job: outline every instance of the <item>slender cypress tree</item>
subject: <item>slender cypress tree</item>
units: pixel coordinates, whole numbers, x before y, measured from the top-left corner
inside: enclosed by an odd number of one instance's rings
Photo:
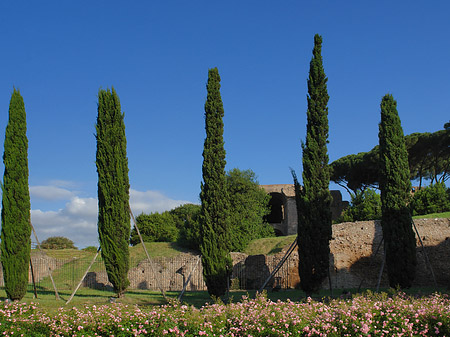
[[[302,289],[308,294],[318,291],[322,282],[328,274],[329,262],[329,241],[332,235],[331,200],[331,195],[329,191],[330,172],[328,164],[327,144],[328,140],[328,109],[327,105],[329,98],[327,91],[327,79],[324,71],[321,53],[322,36],[316,34],[314,38],[313,56],[311,62],[308,82],[307,111],[307,129],[306,142],[302,143],[303,159],[303,188],[300,187],[294,172],[294,183],[296,187],[296,198],[298,213],[298,243],[300,284]]]
[[[412,227],[412,218],[407,203],[410,195],[411,187],[408,159],[404,136],[397,110],[396,103],[391,94],[386,94],[381,101],[381,121],[379,125],[380,167],[380,184],[382,208],[382,226],[386,255],[386,261],[390,287],[410,287],[415,276],[416,258],[416,244],[415,237]]]
[[[201,241],[200,248],[202,256],[203,273],[209,294],[218,297],[225,294],[227,287],[227,279],[232,267],[232,262],[229,254],[230,246],[228,231],[229,215],[229,199],[227,189],[225,170],[225,153],[223,135],[223,121],[224,111],[220,91],[220,77],[217,67],[209,70],[207,89],[207,99],[205,105],[205,120],[206,138],[204,143],[202,172],[203,176],[200,195],[201,203],[200,225],[201,229]]]
[[[5,167],[3,181],[2,209],[1,214],[2,225],[1,232],[1,260],[6,294],[10,300],[21,300],[26,293],[30,260],[31,244],[30,201],[28,179],[28,142],[26,134],[26,115],[23,98],[18,90],[14,89],[10,102],[9,111],[9,119],[5,135],[3,162]]]
[[[98,114],[96,128],[97,149],[96,156],[96,163],[98,175],[98,201],[99,205],[98,222],[98,229],[101,251],[109,280],[112,284],[118,297],[122,296],[129,284],[127,275],[129,268],[129,247],[130,227],[128,163],[126,151],[126,143],[124,117],[116,91],[112,87],[111,91],[99,90],[98,99]]]

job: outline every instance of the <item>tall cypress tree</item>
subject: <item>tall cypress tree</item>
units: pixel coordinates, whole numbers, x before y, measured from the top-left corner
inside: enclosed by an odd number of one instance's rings
[[[28,179],[28,140],[26,134],[26,115],[23,98],[18,90],[14,89],[10,102],[8,124],[6,128],[3,160],[5,168],[4,172],[1,219],[2,223],[1,234],[1,260],[6,294],[10,300],[21,300],[26,293],[30,260],[31,244],[30,201]]]
[[[390,286],[395,287],[399,286],[403,288],[410,287],[415,276],[416,258],[416,244],[415,237],[412,227],[412,218],[407,203],[410,195],[411,187],[408,159],[404,136],[397,110],[397,104],[392,95],[386,94],[381,101],[381,121],[379,125],[380,167],[380,184],[382,208],[382,226],[384,242],[386,249],[386,261]]]
[[[221,296],[225,294],[227,287],[227,279],[232,267],[232,263],[229,253],[230,247],[228,231],[229,215],[229,199],[227,189],[225,170],[225,153],[223,135],[223,121],[224,111],[220,91],[220,77],[217,67],[209,70],[207,86],[207,99],[205,105],[205,120],[206,138],[204,143],[202,172],[203,176],[200,195],[201,203],[200,225],[201,229],[201,241],[200,248],[202,255],[203,274],[210,295]]]
[[[331,195],[329,191],[330,172],[328,164],[327,144],[328,134],[328,109],[327,105],[329,98],[327,91],[327,79],[324,71],[321,53],[322,36],[316,34],[314,38],[313,56],[311,62],[308,82],[307,111],[307,127],[306,142],[302,143],[303,159],[303,188],[300,187],[294,172],[293,173],[296,190],[296,198],[298,213],[298,243],[300,284],[302,289],[308,294],[318,291],[322,282],[328,274],[329,262],[329,241],[332,235],[331,200]]]
[[[128,163],[126,149],[126,143],[124,117],[116,91],[112,87],[111,91],[99,90],[98,99],[98,114],[96,128],[97,149],[96,156],[96,163],[98,175],[98,229],[101,251],[109,280],[112,284],[119,298],[130,284],[127,275],[129,268],[129,247],[130,227]]]

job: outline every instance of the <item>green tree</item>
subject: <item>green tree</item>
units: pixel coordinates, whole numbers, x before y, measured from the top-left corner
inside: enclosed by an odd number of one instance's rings
[[[330,164],[331,175],[330,180],[345,188],[350,195],[356,195],[359,191],[363,191],[368,188],[374,188],[378,187],[379,177],[379,170],[378,166],[379,156],[378,145],[375,148],[368,152],[362,152],[357,154],[353,154],[342,157]]]
[[[199,218],[201,209],[201,205],[191,204],[184,204],[170,211],[170,213],[174,216],[175,220],[176,226],[179,230],[179,234],[177,242],[180,246],[191,249],[195,250],[199,250],[201,240],[200,235],[200,229]]]
[[[450,177],[450,132],[447,130],[440,130],[433,133],[415,133],[405,136],[406,150],[407,148],[410,174],[410,180],[418,180],[420,189],[424,180],[429,180],[431,184],[446,182]],[[363,190],[369,187],[378,188],[380,176],[379,169],[379,147],[378,145],[368,152],[363,152],[342,157],[330,164],[332,173],[331,180],[346,189],[350,195],[355,194],[358,190]]]
[[[399,286],[403,288],[410,287],[415,276],[416,258],[415,248],[416,244],[415,237],[412,227],[412,219],[407,204],[410,196],[411,186],[407,151],[400,119],[397,110],[397,104],[392,95],[386,94],[381,101],[381,121],[379,125],[380,167],[380,183],[382,210],[382,226],[386,255],[386,261],[390,286],[395,287]]]
[[[3,161],[4,165],[4,172],[2,190],[2,204],[1,219],[2,223],[1,234],[1,259],[6,295],[10,300],[21,300],[26,293],[28,282],[28,275],[30,259],[31,243],[30,202],[28,179],[28,140],[26,134],[27,129],[25,108],[23,99],[18,90],[14,89],[10,102],[9,111],[9,118],[5,134]]]
[[[136,217],[136,222],[144,242],[174,242],[177,240],[179,231],[176,225],[176,221],[173,215],[170,212],[166,211],[162,213],[152,213],[148,215],[143,213]],[[135,227],[132,228],[130,239],[130,244],[133,246],[141,242]]]
[[[243,251],[251,240],[265,237],[274,236],[274,230],[272,226],[265,221],[265,218],[270,212],[269,202],[271,197],[260,187],[255,174],[252,170],[241,170],[234,168],[226,174],[227,186],[230,199],[230,218],[231,228],[230,233],[231,251]]]
[[[329,98],[327,91],[327,79],[325,75],[321,53],[322,37],[316,34],[314,38],[313,56],[310,65],[308,84],[307,134],[305,143],[302,143],[303,157],[303,188],[301,188],[294,172],[292,171],[296,188],[296,198],[298,213],[298,241],[300,286],[307,293],[317,292],[328,273],[330,248],[329,243],[332,233],[332,219],[330,206],[332,198],[329,191],[330,173],[327,150],[328,136],[328,109],[327,105]]]
[[[200,249],[202,256],[203,273],[209,294],[218,297],[226,293],[228,277],[232,267],[232,263],[230,255],[229,226],[229,199],[225,175],[225,154],[223,135],[223,121],[224,111],[220,91],[220,77],[217,67],[209,70],[207,86],[207,97],[205,105],[205,124],[206,136],[204,144],[202,172],[203,179],[200,196],[201,203],[200,226],[201,239]]]
[[[347,222],[361,221],[372,220],[377,220],[381,219],[381,200],[380,195],[375,192],[375,190],[368,188],[370,189],[358,190],[354,195],[352,194],[351,198],[351,203],[349,207],[345,209],[342,215],[342,221]]]
[[[98,229],[101,251],[109,280],[112,284],[118,297],[122,296],[129,284],[127,276],[129,268],[129,245],[130,227],[128,163],[126,151],[126,142],[124,118],[116,91],[112,87],[112,91],[99,90],[98,99],[98,114],[96,128],[96,138],[97,142],[96,163],[98,175]]]
[[[450,211],[450,201],[447,188],[444,183],[436,183],[423,188],[418,190],[414,195],[410,205],[414,215],[422,215],[436,213],[440,213]]]
[[[76,248],[73,241],[65,237],[59,236],[54,236],[46,239],[41,243],[41,248],[46,249],[76,249]]]

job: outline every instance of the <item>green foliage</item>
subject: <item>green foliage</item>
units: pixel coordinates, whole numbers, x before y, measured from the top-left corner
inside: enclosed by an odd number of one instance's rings
[[[269,204],[270,196],[260,187],[255,174],[252,170],[241,170],[234,168],[228,172],[226,176],[228,192],[230,197],[230,218],[231,228],[230,233],[231,251],[243,251],[251,240],[266,237],[274,236],[274,230],[272,226],[265,221],[265,217],[270,213],[270,209]]]
[[[121,110],[119,99],[113,87],[111,91],[99,90],[98,99],[98,114],[96,128],[97,149],[96,156],[96,163],[98,175],[98,198],[99,202],[98,229],[101,251],[109,279],[119,297],[123,294],[129,284],[127,276],[129,265],[129,242],[130,228],[128,163],[126,151],[126,142],[124,116]]]
[[[98,249],[97,247],[93,246],[88,246],[84,248],[81,250],[87,252],[92,253],[96,253]]]
[[[450,131],[446,129],[437,131],[433,133],[415,133],[405,136],[406,147],[408,154],[408,159],[410,174],[410,180],[418,180],[420,188],[424,179],[429,180],[431,184],[443,182],[447,181],[450,177]],[[368,187],[378,187],[380,177],[379,168],[379,146],[375,146],[371,151],[353,154],[340,158],[329,165],[332,171],[331,180],[343,187],[351,194]]]
[[[412,227],[412,219],[407,204],[409,200],[411,187],[407,150],[399,116],[396,107],[397,103],[390,94],[386,94],[381,101],[381,121],[379,125],[380,165],[380,183],[382,210],[382,227],[386,253],[386,261],[390,286],[394,288],[398,286],[404,288],[410,287],[415,275],[416,264],[415,237]]]
[[[406,137],[406,141],[408,150],[410,170],[412,180],[419,180],[419,185],[421,186],[423,178],[429,180],[431,184],[445,182],[450,176],[450,131],[446,130],[440,130],[433,133],[414,133]]]
[[[328,109],[327,105],[329,98],[327,91],[327,80],[323,67],[321,52],[322,38],[316,34],[314,38],[313,56],[310,65],[308,84],[308,90],[307,129],[306,142],[302,144],[303,156],[303,188],[301,189],[294,171],[292,171],[295,185],[298,216],[298,239],[300,286],[307,293],[317,292],[322,282],[327,276],[329,265],[329,242],[332,233],[331,228],[332,222],[330,206],[332,198],[328,188],[330,180],[330,170],[328,164],[327,144],[328,140]]]
[[[161,213],[141,214],[136,218],[136,222],[143,240],[145,242],[176,242],[178,235],[178,229],[176,226],[175,217],[169,212],[168,211]],[[140,243],[140,239],[134,226],[131,232],[130,243],[133,246]]]
[[[410,205],[414,215],[423,215],[433,213],[440,213],[450,211],[450,204],[449,191],[446,187],[444,183],[435,183],[417,191],[415,193]]]
[[[201,239],[200,249],[202,256],[203,273],[209,294],[218,297],[224,295],[227,288],[227,280],[232,267],[232,262],[229,253],[231,247],[229,237],[229,213],[230,207],[225,175],[225,153],[223,135],[223,119],[224,113],[220,90],[220,76],[217,68],[209,69],[207,87],[207,97],[205,105],[205,126],[206,136],[204,144],[202,172],[203,180],[200,193],[201,207],[200,219]]]
[[[351,196],[351,203],[349,207],[343,212],[341,221],[345,222],[363,221],[370,220],[377,220],[381,219],[381,200],[380,195],[376,193],[374,189],[366,189],[364,190],[358,190],[355,194]]]
[[[261,189],[256,179],[255,173],[250,170],[240,170],[236,168],[229,171],[226,175],[227,189],[229,197],[230,209],[229,215],[230,219],[230,228],[229,232],[230,248],[231,251],[243,251],[250,241],[259,238],[274,236],[274,228],[265,221],[265,216],[270,213],[269,204],[270,197],[265,191]],[[176,226],[180,229],[178,242],[181,246],[199,251],[200,237],[200,230],[199,217],[201,209],[201,205],[187,204],[174,209],[170,213],[176,217]]]
[[[200,242],[201,241],[200,234],[200,227],[199,218],[201,209],[201,205],[191,204],[184,204],[170,211],[170,212],[175,218],[176,227],[179,228],[178,244],[183,247],[195,250],[199,250]]]
[[[57,236],[53,236],[55,237],[50,237],[41,242],[41,248],[46,249],[76,249],[76,248],[73,241],[65,237]]]
[[[4,172],[2,190],[2,202],[1,219],[2,223],[0,248],[1,252],[1,260],[6,294],[10,300],[21,300],[27,291],[31,246],[30,200],[28,181],[28,140],[26,134],[27,129],[25,108],[23,99],[18,90],[14,89],[10,102],[9,111],[9,118],[5,134],[3,161],[4,165]]]
[[[362,191],[369,187],[377,187],[379,180],[379,170],[378,166],[379,158],[379,150],[377,146],[369,152],[363,152],[342,157],[330,164],[331,175],[330,180],[345,188],[349,193],[351,195],[355,195],[358,191]]]

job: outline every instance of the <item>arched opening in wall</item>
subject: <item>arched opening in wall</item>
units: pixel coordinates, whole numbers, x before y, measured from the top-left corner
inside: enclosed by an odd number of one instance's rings
[[[284,219],[284,199],[282,194],[277,192],[272,192],[274,193],[270,193],[271,198],[269,204],[271,212],[270,213],[266,218],[268,223],[282,223]]]
[[[284,236],[284,234],[281,230],[277,229],[274,229],[275,236],[279,237],[280,236]]]

